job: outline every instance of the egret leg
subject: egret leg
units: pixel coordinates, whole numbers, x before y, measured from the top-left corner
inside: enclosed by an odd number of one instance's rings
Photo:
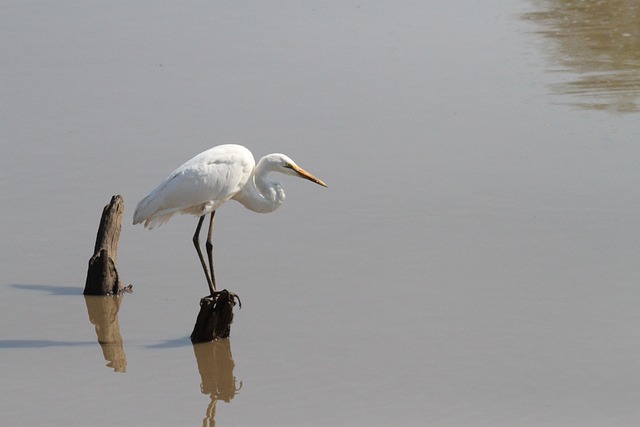
[[[197,252],[203,269],[212,295],[214,294],[214,287],[208,271],[206,265],[201,249],[199,245],[199,236],[201,228],[205,215],[200,217],[195,233],[193,237],[193,242]]]
[[[215,279],[213,264],[213,252],[212,237],[212,233],[214,222],[215,210],[210,213],[210,220],[207,238],[206,245],[207,252],[210,270],[211,283],[213,288],[212,293],[216,290],[216,286]]]

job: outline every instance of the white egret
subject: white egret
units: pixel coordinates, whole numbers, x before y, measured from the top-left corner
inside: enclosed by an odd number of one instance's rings
[[[151,229],[166,222],[176,213],[188,214],[200,216],[193,240],[212,295],[216,292],[213,264],[212,230],[216,210],[228,200],[236,200],[252,211],[266,213],[274,211],[281,206],[286,196],[281,184],[267,179],[268,172],[278,172],[288,175],[304,178],[325,187],[325,183],[300,167],[291,159],[283,154],[269,154],[261,158],[257,165],[251,152],[244,146],[229,144],[216,146],[197,155],[176,169],[153,190],[138,203],[134,215],[134,224],[144,223],[145,228]],[[204,217],[210,213],[210,220],[206,243],[209,266],[208,272],[199,243],[199,236]]]

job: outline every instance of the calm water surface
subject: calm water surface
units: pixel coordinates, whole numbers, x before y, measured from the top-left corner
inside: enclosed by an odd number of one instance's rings
[[[3,202],[0,283],[0,419],[2,425],[119,425],[414,426],[634,426],[640,418],[640,269],[640,167],[638,109],[640,82],[638,2],[493,1],[485,2],[314,2],[254,3],[4,2],[1,8],[0,198]],[[231,142],[245,144],[258,156],[282,151],[329,184],[328,189],[282,176],[288,199],[277,213],[261,216],[229,203],[216,216],[215,246],[218,283],[243,297],[229,341],[193,347],[188,338],[207,287],[190,239],[197,220],[178,216],[152,233],[130,224],[135,203],[179,164],[212,145]],[[135,291],[117,300],[85,299],[81,294],[101,210],[113,194],[123,194],[126,209],[118,260],[120,275]]]

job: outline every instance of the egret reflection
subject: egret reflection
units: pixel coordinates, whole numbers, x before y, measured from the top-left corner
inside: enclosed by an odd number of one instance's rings
[[[607,110],[626,113],[639,111],[638,100],[640,96],[640,3],[636,1],[618,0],[603,1],[593,0],[570,1],[566,0],[544,0],[535,2],[537,11],[526,14],[525,18],[538,24],[540,29],[536,32],[544,37],[548,42],[545,46],[549,53],[552,64],[551,71],[569,74],[564,82],[551,84],[551,90],[556,93],[571,96],[573,100],[568,103],[586,109]]]
[[[234,373],[235,364],[232,356],[229,339],[221,339],[210,342],[195,344],[193,346],[198,368],[201,378],[200,389],[202,393],[210,396],[211,400],[206,410],[203,426],[211,426],[215,425],[216,404],[219,400],[230,402],[235,396],[242,386],[242,382],[237,383]]]

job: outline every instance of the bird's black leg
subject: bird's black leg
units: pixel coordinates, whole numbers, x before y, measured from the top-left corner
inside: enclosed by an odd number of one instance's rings
[[[207,279],[211,278],[210,285],[211,295],[215,303],[218,304],[218,298],[222,295],[227,294],[228,299],[224,299],[221,301],[227,301],[230,299],[232,306],[236,305],[236,299],[241,309],[241,301],[237,294],[231,293],[226,290],[220,291],[216,291],[216,286],[213,263],[213,252],[212,235],[215,215],[215,211],[212,211],[210,217],[209,229],[208,231],[206,245],[207,252],[210,270],[210,275],[207,271],[200,250],[199,253],[200,257]],[[200,219],[196,235],[198,235],[204,218],[203,215]],[[195,235],[194,240],[195,242]]]
[[[212,295],[214,294],[214,287],[208,272],[202,252],[199,245],[199,236],[201,228],[205,215],[200,217],[195,233],[193,237],[193,242],[197,252],[203,269]]]
[[[216,289],[216,285],[215,280],[213,264],[213,252],[212,237],[212,233],[214,222],[215,210],[211,212],[210,221],[206,244],[208,258],[210,270],[210,274],[212,287],[212,296]]]

